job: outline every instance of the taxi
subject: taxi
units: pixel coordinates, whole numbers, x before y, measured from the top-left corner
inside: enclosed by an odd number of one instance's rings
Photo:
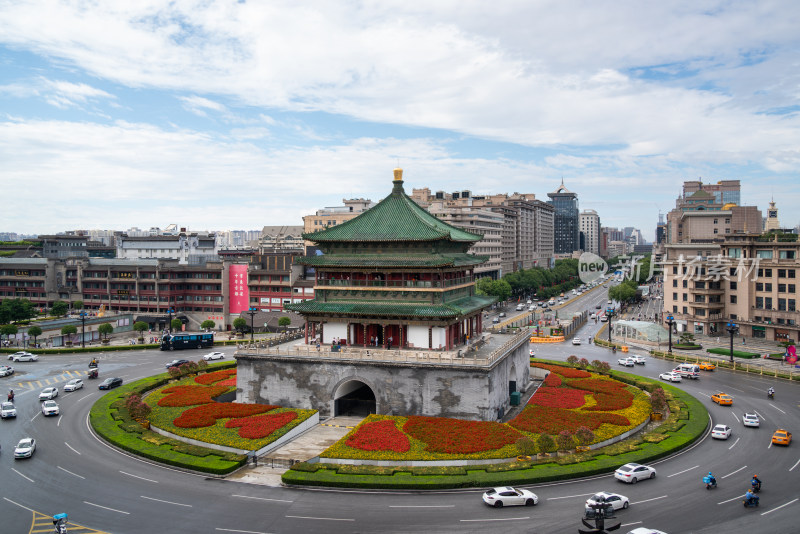
[[[717,393],[711,396],[711,400],[719,405],[724,405],[731,406],[733,403],[733,398],[729,395],[725,393]]]
[[[702,362],[698,365],[700,370],[710,371],[714,371],[716,367],[715,365],[709,362]]]
[[[774,432],[772,439],[772,444],[780,445],[784,445],[788,446],[791,442],[792,438],[792,434],[784,429],[779,429]]]

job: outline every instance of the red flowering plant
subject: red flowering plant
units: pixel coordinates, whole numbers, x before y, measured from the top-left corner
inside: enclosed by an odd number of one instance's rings
[[[292,411],[251,417],[231,419],[225,423],[225,428],[239,428],[238,435],[243,438],[252,439],[257,439],[264,438],[286,425],[297,418],[297,413]]]
[[[521,436],[518,432],[506,425],[493,422],[475,421],[468,421],[456,419],[418,416],[411,416],[402,428],[404,432],[426,444],[425,450],[435,452],[455,454],[468,454],[495,449],[514,444]]]
[[[591,373],[585,370],[566,367],[535,362],[536,363],[531,363],[531,366],[545,369],[558,374],[565,378],[588,378],[592,376]]]
[[[246,417],[270,411],[279,407],[274,405],[247,404],[231,403],[213,403],[209,404],[205,404],[186,410],[172,422],[176,427],[185,428],[195,428],[206,427],[214,425],[217,419],[237,417]]]
[[[391,451],[401,453],[409,451],[410,447],[410,441],[408,437],[396,427],[395,420],[385,420],[370,422],[360,426],[355,433],[350,436],[345,442],[347,446],[366,451]]]
[[[158,406],[165,407],[180,407],[211,403],[214,398],[228,391],[228,386],[220,385],[209,386],[189,385],[179,385],[163,389],[162,393],[167,394],[158,401]]]
[[[554,372],[550,372],[546,377],[543,382],[543,386],[548,387],[557,387],[562,385],[562,379],[558,374]]]
[[[198,376],[193,379],[197,384],[208,385],[230,378],[232,376],[236,375],[236,368],[230,369],[225,369],[204,374]]]
[[[601,412],[583,413],[561,408],[533,405],[529,404],[518,416],[508,424],[519,430],[527,432],[557,434],[563,430],[574,432],[583,425],[592,430],[599,428],[604,423],[620,426],[630,426],[630,421],[626,418],[616,414]]]
[[[584,396],[590,393],[588,392],[571,388],[540,387],[530,399],[529,404],[570,409],[579,408],[585,404]]]

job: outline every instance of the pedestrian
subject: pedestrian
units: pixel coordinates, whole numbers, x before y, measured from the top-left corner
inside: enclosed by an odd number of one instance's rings
[[[720,342],[720,338],[718,335],[717,340],[718,345]]]
[[[391,336],[388,338],[387,349],[390,350],[391,350],[391,346],[393,341],[393,338]]]
[[[373,336],[371,336],[370,339],[370,346],[374,345],[374,341],[375,337]]]
[[[742,338],[742,344],[744,345],[746,344],[744,335]]]

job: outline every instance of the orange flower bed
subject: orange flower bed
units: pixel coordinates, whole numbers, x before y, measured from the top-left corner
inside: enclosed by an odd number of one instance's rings
[[[237,386],[237,380],[236,376],[234,376],[230,378],[220,382],[217,384],[229,387],[233,387]]]
[[[178,407],[189,406],[212,403],[214,397],[218,396],[224,393],[228,390],[228,386],[221,385],[207,386],[184,385],[182,386],[174,386],[163,390],[167,395],[158,401],[158,405],[164,407]]]
[[[180,416],[173,420],[173,424],[178,427],[185,428],[198,428],[211,426],[215,424],[217,419],[223,418],[242,417],[246,417],[270,411],[279,407],[274,405],[245,404],[231,403],[217,403],[216,402],[191,408],[183,412]]]
[[[297,418],[297,413],[292,411],[275,414],[269,414],[261,416],[231,419],[225,423],[225,428],[234,428],[239,427],[238,435],[243,438],[250,439],[260,439],[266,437],[287,424]]]
[[[403,431],[414,438],[426,443],[425,451],[453,454],[468,454],[497,449],[514,443],[522,436],[512,428],[500,423],[417,416],[410,416],[403,427]]]
[[[410,442],[407,436],[400,431],[396,426],[393,420],[384,420],[363,424],[346,442],[347,446],[366,451],[381,451],[406,452],[410,450]]]
[[[209,385],[214,383],[228,378],[232,376],[236,375],[236,369],[235,368],[231,369],[226,369],[203,374],[200,375],[194,378],[194,381],[200,384],[205,385]]]

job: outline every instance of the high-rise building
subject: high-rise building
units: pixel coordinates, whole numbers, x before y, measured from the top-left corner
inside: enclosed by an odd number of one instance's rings
[[[599,216],[595,210],[588,209],[581,212],[579,217],[580,225],[580,231],[583,233],[585,241],[584,251],[599,254],[600,248],[600,220]]]
[[[326,207],[316,211],[314,215],[308,215],[303,217],[303,223],[304,233],[309,233],[321,230],[325,228],[343,223],[353,218],[374,206],[374,202],[368,199],[343,199],[344,206]],[[304,245],[309,246],[314,244],[307,240]]]
[[[566,188],[563,181],[557,190],[547,194],[551,200],[547,202],[555,208],[554,220],[554,253],[558,256],[570,256],[574,251],[579,250],[579,209],[577,195]]]
[[[767,217],[765,221],[765,230],[767,231],[780,229],[780,225],[778,217],[778,210],[773,199],[769,204],[769,208],[767,213]]]
[[[714,184],[703,183],[702,181],[685,181],[683,187],[683,197],[685,198],[699,191],[705,191],[713,196],[717,204],[732,204],[741,205],[741,191],[740,180],[722,180]]]

